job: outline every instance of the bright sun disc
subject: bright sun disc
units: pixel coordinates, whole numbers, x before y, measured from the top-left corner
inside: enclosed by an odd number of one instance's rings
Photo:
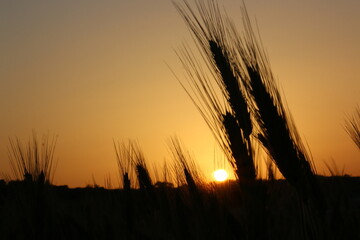
[[[218,169],[220,170],[216,170],[213,174],[216,181],[221,182],[227,180],[228,176],[227,172],[223,169]]]

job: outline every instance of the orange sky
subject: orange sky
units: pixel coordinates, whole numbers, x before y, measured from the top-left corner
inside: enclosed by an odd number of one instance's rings
[[[220,154],[209,130],[201,117],[168,68],[166,63],[182,78],[183,71],[174,51],[185,41],[191,42],[190,33],[169,0],[98,1],[93,0],[63,1],[23,1],[0,1],[0,167],[2,172],[10,173],[7,153],[8,137],[19,137],[25,140],[30,136],[33,128],[40,135],[48,132],[59,135],[55,158],[59,160],[54,183],[72,186],[84,186],[92,181],[92,174],[101,186],[106,175],[111,174],[114,186],[118,184],[115,154],[112,143],[113,139],[118,140],[137,139],[149,163],[156,162],[162,165],[163,161],[171,158],[167,145],[168,138],[176,134],[192,153],[205,176],[210,178],[213,168],[214,149]],[[339,169],[345,168],[345,173],[360,176],[360,153],[343,128],[345,116],[352,113],[360,102],[360,14],[360,2],[356,0],[293,1],[277,0],[273,1],[253,0],[246,2],[250,17],[256,17],[263,43],[269,55],[273,71],[284,93],[300,133],[304,140],[309,146],[319,173],[327,173],[323,162],[335,161]],[[225,0],[221,2],[235,21],[240,19],[240,1]]]

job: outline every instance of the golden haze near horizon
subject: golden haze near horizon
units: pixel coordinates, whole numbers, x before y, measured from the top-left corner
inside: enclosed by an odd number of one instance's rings
[[[36,1],[1,1],[0,6],[0,30],[1,34],[0,77],[0,167],[2,172],[10,173],[7,152],[10,137],[18,137],[26,142],[34,128],[40,138],[44,132],[59,135],[54,157],[58,162],[54,182],[71,186],[84,186],[92,181],[92,175],[101,186],[105,177],[111,175],[114,185],[117,185],[118,171],[113,142],[134,139],[138,141],[150,166],[157,165],[160,170],[164,160],[171,161],[167,143],[170,136],[177,135],[191,153],[206,178],[211,179],[213,170],[223,164],[223,158],[207,126],[169,69],[168,64],[180,79],[184,72],[174,51],[185,41],[192,45],[191,35],[170,1],[100,1],[52,2]],[[360,58],[359,1],[345,1],[291,2],[287,1],[267,2],[258,0],[245,2],[250,16],[257,23],[263,44],[269,56],[273,72],[278,81],[302,138],[309,146],[318,174],[328,174],[324,161],[331,166],[333,160],[338,168],[353,176],[360,176],[360,153],[345,131],[343,125],[347,115],[352,114],[360,99]],[[232,19],[240,25],[241,15],[239,1],[227,0],[221,2]]]

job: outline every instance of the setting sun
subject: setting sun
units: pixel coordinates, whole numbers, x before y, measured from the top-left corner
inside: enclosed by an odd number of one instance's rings
[[[214,171],[213,175],[216,181],[221,182],[222,182],[228,179],[228,176],[227,172],[223,169],[219,169],[215,171]]]

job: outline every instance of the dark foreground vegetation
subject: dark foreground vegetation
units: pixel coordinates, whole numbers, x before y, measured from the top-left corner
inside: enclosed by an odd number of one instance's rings
[[[252,194],[244,195],[236,181],[219,184],[208,184],[192,190],[186,185],[174,189],[171,184],[157,183],[150,189],[110,190],[99,187],[78,188],[72,189],[65,186],[53,186],[37,182],[14,181],[7,183],[1,181],[0,194],[0,239],[305,239],[309,239],[307,222],[313,213],[305,211],[296,191],[284,180],[256,181],[251,189]],[[311,223],[318,228],[312,229],[322,235],[322,239],[360,239],[360,178],[346,177],[318,177],[322,189],[326,200],[326,213],[319,223]]]

